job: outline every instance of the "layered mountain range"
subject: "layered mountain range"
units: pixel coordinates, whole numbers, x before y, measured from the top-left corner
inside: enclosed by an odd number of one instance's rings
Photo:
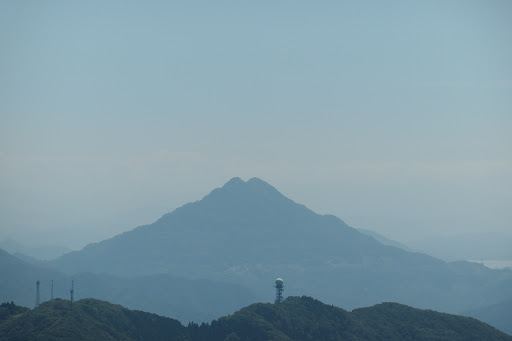
[[[81,250],[68,253],[46,265],[56,271],[66,274],[67,278],[80,278],[85,272],[90,276],[110,276],[117,279],[103,285],[104,289],[92,289],[96,282],[81,280],[77,282],[80,291],[93,293],[98,296],[81,296],[108,299],[119,291],[113,283],[122,282],[135,288],[134,283],[152,282],[150,287],[140,287],[139,294],[146,298],[144,310],[156,312],[155,306],[146,302],[160,302],[159,314],[176,317],[176,308],[172,311],[161,311],[166,301],[182,296],[183,289],[162,294],[161,287],[165,287],[165,278],[171,277],[186,281],[204,280],[209,284],[235,286],[240,289],[236,297],[242,296],[246,291],[244,305],[252,302],[273,300],[273,280],[278,277],[285,278],[285,295],[307,295],[317,297],[327,303],[350,309],[391,301],[418,307],[453,313],[468,311],[512,299],[512,270],[491,270],[482,265],[466,262],[447,263],[424,254],[409,252],[393,246],[383,244],[349,226],[340,219],[331,215],[320,215],[282,195],[277,189],[257,178],[246,181],[234,177],[223,186],[214,190],[201,200],[187,204],[163,216],[152,224],[141,226],[107,240],[87,246]],[[207,301],[215,292],[205,286],[186,297],[192,302]],[[116,297],[115,303],[126,304],[133,291],[125,297]],[[132,301],[128,306],[141,309]]]
[[[40,302],[45,302],[51,299],[53,281],[53,297],[70,299],[71,282],[74,281],[74,299],[87,298],[96,298],[123,305],[132,309],[144,310],[166,316],[171,316],[183,322],[194,321],[209,321],[220,316],[228,314],[248,304],[255,302],[255,294],[248,289],[239,285],[202,279],[194,280],[176,277],[170,274],[158,274],[126,278],[109,274],[85,273],[79,273],[71,275],[28,263],[0,249],[0,302],[14,302],[19,305],[33,308],[36,303],[36,281],[39,281]]]
[[[240,284],[256,291],[258,300],[270,299],[273,279],[280,276],[286,280],[287,292],[293,295],[315,295],[321,299],[348,308],[354,308],[384,301],[394,301],[419,307],[451,312],[465,311],[512,297],[512,272],[491,270],[483,266],[466,262],[448,263],[423,254],[408,252],[395,247],[385,245],[349,226],[340,219],[331,215],[320,215],[287,198],[269,184],[255,177],[245,182],[239,178],[233,178],[222,187],[214,190],[200,201],[187,204],[162,217],[152,224],[143,226],[101,242],[89,245],[82,250],[69,253],[51,263],[55,268],[70,273],[83,272],[106,273],[128,276],[167,273],[191,279],[203,278]]]

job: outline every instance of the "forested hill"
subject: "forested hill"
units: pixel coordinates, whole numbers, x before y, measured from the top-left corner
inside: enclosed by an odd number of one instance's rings
[[[299,340],[303,341],[324,340],[458,340],[512,340],[512,336],[507,335],[486,324],[474,319],[427,310],[422,310],[395,303],[384,303],[372,307],[357,309],[351,312],[329,305],[324,304],[317,300],[307,297],[290,297],[281,304],[255,304],[243,309],[232,316],[223,318],[218,321],[219,328],[214,322],[211,327],[213,333],[217,328],[224,331],[223,335],[230,331],[241,340]],[[213,340],[222,340],[222,338],[214,337]],[[206,337],[201,340],[210,340]]]
[[[0,341],[23,340],[101,340],[105,341],[112,340],[152,340],[156,341],[165,340],[188,340],[187,329],[176,320],[144,312],[130,310],[118,305],[94,299],[83,299],[72,304],[68,300],[56,299],[52,303],[46,302],[35,308],[10,317],[0,323]]]
[[[480,321],[470,318],[417,309],[394,303],[384,303],[372,307],[359,309],[349,312],[308,297],[290,297],[280,304],[253,304],[231,315],[201,326],[191,323],[186,327],[175,320],[139,311],[134,311],[102,301],[87,298],[74,303],[58,299],[52,304],[48,301],[33,310],[17,309],[11,304],[3,304],[0,309],[9,309],[12,313],[6,315],[0,323],[0,340],[143,340],[222,341],[245,340],[249,341],[272,340],[300,341],[345,340],[505,340],[512,341],[512,336],[507,335]]]

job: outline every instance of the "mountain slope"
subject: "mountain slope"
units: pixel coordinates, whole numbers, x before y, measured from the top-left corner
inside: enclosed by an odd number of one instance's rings
[[[475,319],[416,309],[395,303],[387,303],[348,312],[339,308],[327,305],[308,297],[290,297],[280,304],[253,304],[231,315],[201,326],[192,323],[185,327],[176,320],[138,311],[133,311],[107,302],[89,299],[81,300],[72,304],[68,301],[57,299],[53,303],[47,302],[32,310],[22,310],[0,323],[0,340],[34,339],[43,340],[143,340],[221,341],[232,340],[254,341],[265,340],[299,341],[348,340],[410,340],[427,341],[448,340],[452,341],[463,340],[496,340],[511,341],[511,337]]]
[[[473,317],[491,325],[511,335],[512,335],[512,299],[509,300],[479,308],[471,311],[465,312],[464,315]]]
[[[415,251],[413,250],[412,250],[408,247],[405,245],[401,243],[383,236],[374,231],[369,230],[360,228],[356,229],[361,233],[370,236],[375,239],[382,244],[385,245],[393,246],[406,251],[413,252]]]
[[[29,310],[28,308],[16,305],[12,302],[9,303],[5,302],[1,304],[0,305],[0,324],[13,316],[15,316],[23,313]]]
[[[272,298],[271,282],[278,276],[286,278],[288,295],[314,295],[325,301],[351,309],[386,301],[394,301],[418,307],[450,312],[460,312],[512,297],[512,271],[497,271],[466,262],[447,263],[422,254],[407,252],[391,246],[386,246],[350,227],[337,217],[319,215],[285,197],[273,187],[256,177],[246,182],[234,177],[221,188],[216,189],[199,201],[185,205],[162,217],[152,224],[143,226],[99,243],[89,245],[82,250],[67,254],[50,264],[67,272],[87,271],[112,273],[124,275],[169,273],[179,277],[200,278],[237,283],[256,291],[258,300],[266,301]]]

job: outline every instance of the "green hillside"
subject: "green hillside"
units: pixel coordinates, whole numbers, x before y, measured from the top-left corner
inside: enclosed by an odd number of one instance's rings
[[[27,311],[29,311],[29,309],[24,307],[18,306],[12,302],[10,303],[4,303],[0,304],[0,323],[1,323],[13,316],[18,315]]]
[[[186,328],[181,325],[178,321],[153,314],[137,311],[129,310],[121,306],[93,299],[84,299],[72,304],[68,301],[56,298],[53,303],[45,302],[36,308],[11,317],[0,324],[0,340],[81,340],[164,340],[188,340]]]
[[[52,304],[47,302],[32,310],[20,308],[6,317],[0,324],[0,340],[155,340],[212,341],[242,340],[247,341],[274,340],[290,341],[357,340],[512,340],[512,336],[507,335],[486,324],[472,318],[464,317],[417,309],[394,303],[386,303],[349,312],[308,297],[290,297],[280,304],[253,304],[233,314],[207,324],[198,325],[191,322],[186,328],[175,320],[144,312],[129,310],[121,306],[93,299],[84,299],[72,304],[68,301],[58,299]],[[0,310],[7,306],[13,309],[13,304],[3,304]]]
[[[281,304],[255,304],[243,309],[232,316],[223,318],[211,326],[214,331],[199,340],[222,340],[222,338],[211,338],[210,335],[235,336],[247,341],[268,340],[298,340],[302,341],[341,340],[445,340],[512,340],[512,337],[505,334],[486,324],[474,319],[465,317],[412,308],[404,305],[393,303],[386,303],[367,308],[358,309],[351,312],[332,306],[324,304],[317,300],[307,297],[290,297]],[[222,329],[223,333],[217,331]]]

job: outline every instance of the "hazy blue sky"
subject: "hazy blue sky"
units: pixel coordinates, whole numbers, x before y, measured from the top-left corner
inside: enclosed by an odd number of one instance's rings
[[[156,220],[159,216],[187,202],[197,200],[233,177],[259,177],[277,187],[282,193],[320,213],[333,213],[353,226],[371,229],[401,241],[429,235],[486,232],[512,233],[512,1],[496,1],[200,1],[0,1],[0,238],[11,236],[24,241],[53,241],[77,247]]]

